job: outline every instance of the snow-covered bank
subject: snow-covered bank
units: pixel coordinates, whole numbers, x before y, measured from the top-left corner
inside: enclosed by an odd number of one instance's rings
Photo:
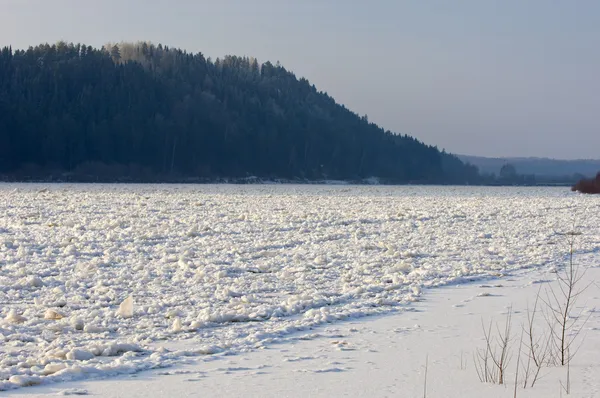
[[[421,301],[414,304],[413,310],[402,314],[355,320],[317,327],[313,330],[288,336],[282,343],[238,355],[216,355],[199,360],[196,364],[142,373],[113,379],[70,383],[18,390],[6,395],[13,398],[29,398],[53,395],[81,394],[105,397],[129,397],[134,398],[206,396],[215,397],[331,397],[336,396],[367,397],[423,397],[426,362],[427,366],[427,397],[463,398],[498,397],[514,397],[514,379],[521,326],[527,324],[527,308],[532,306],[541,281],[553,280],[556,275],[543,269],[479,283],[464,284],[428,290]],[[588,289],[581,298],[581,305],[590,316],[580,340],[581,348],[570,366],[571,397],[596,397],[600,395],[600,313],[592,309],[600,307],[600,287],[596,284]],[[513,325],[512,358],[508,368],[507,386],[480,383],[474,367],[473,355],[477,349],[485,347],[481,323],[493,320],[503,324],[509,306],[513,311]],[[545,368],[534,388],[518,388],[516,397],[533,398],[568,396],[560,390],[567,380],[567,367]],[[587,280],[600,281],[600,267],[588,270]]]
[[[575,227],[585,233],[577,238],[577,251],[591,253],[600,250],[598,202],[593,198],[572,194],[561,189],[505,189],[441,187],[207,186],[44,186],[0,184],[0,319],[0,389],[119,375],[176,365],[203,357],[218,358],[227,353],[238,354],[269,346],[326,323],[411,309],[425,288],[541,267],[553,267],[562,262],[567,251],[565,234]],[[133,300],[132,313],[123,302],[130,296]]]

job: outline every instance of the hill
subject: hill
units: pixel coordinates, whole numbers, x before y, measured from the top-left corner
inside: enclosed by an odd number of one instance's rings
[[[582,177],[593,177],[600,169],[600,160],[585,159],[573,160],[564,160],[532,157],[526,158],[521,157],[507,158],[491,158],[475,156],[457,155],[463,162],[467,162],[478,167],[481,173],[499,175],[501,169],[504,165],[509,164],[513,165],[519,174],[530,175],[538,177],[553,177],[576,176],[575,179]]]
[[[256,176],[269,178],[332,179],[359,179],[375,176],[391,182],[461,183],[474,182],[479,178],[476,168],[464,164],[457,158],[406,135],[398,135],[383,129],[339,104],[331,97],[278,64],[266,62],[261,65],[254,58],[229,56],[213,61],[202,54],[146,43],[111,44],[99,49],[84,45],[61,42],[14,51],[7,46],[0,53],[0,174],[12,179],[51,178],[78,180],[101,180],[170,181],[183,179]]]

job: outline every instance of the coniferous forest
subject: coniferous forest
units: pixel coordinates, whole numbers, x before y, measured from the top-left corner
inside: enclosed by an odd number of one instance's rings
[[[281,66],[247,57],[228,56],[213,61],[201,55],[149,43],[128,43],[110,44],[98,49],[85,45],[60,42],[54,45],[44,44],[24,50],[3,49],[0,53],[0,175],[4,179],[46,179],[82,181],[191,181],[195,179],[240,178],[249,176],[304,180],[337,179],[358,180],[374,176],[393,183],[477,183],[480,178],[476,167],[463,163],[455,156],[426,145],[407,135],[399,135],[385,130],[341,105],[328,95]]]

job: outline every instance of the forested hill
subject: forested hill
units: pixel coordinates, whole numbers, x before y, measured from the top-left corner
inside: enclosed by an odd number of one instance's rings
[[[83,45],[60,42],[55,45],[41,45],[24,50],[2,49],[0,56],[0,176],[13,179],[50,178],[81,180],[173,181],[178,179],[257,176],[266,178],[337,179],[357,179],[375,176],[394,182],[464,183],[478,180],[477,168],[463,164],[456,156],[441,152],[410,137],[397,135],[383,129],[347,109],[325,93],[319,91],[305,79],[299,79],[283,67],[267,62],[261,65],[253,58],[230,56],[212,61],[202,55],[145,43],[108,45],[98,49]]]

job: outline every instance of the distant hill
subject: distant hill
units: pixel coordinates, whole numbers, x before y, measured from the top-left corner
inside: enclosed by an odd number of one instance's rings
[[[467,162],[478,167],[480,172],[482,173],[499,175],[500,170],[504,164],[512,164],[516,169],[519,174],[532,175],[543,177],[571,176],[577,174],[589,177],[595,176],[600,170],[600,160],[588,160],[584,159],[578,160],[562,160],[546,158],[538,158],[534,157],[526,158],[521,157],[509,158],[491,158],[475,156],[461,155],[457,155],[463,162]]]
[[[354,180],[375,177],[391,182],[452,183],[476,183],[479,177],[476,168],[464,164],[455,156],[426,145],[414,138],[387,131],[339,104],[331,97],[278,64],[267,62],[260,64],[254,58],[230,56],[215,60],[181,50],[143,42],[111,44],[100,48],[61,42],[54,45],[43,44],[23,51],[5,47],[0,52],[0,175],[7,179],[66,178],[72,180],[113,181],[173,181],[256,176],[262,178],[301,179],[305,180],[334,179]]]

